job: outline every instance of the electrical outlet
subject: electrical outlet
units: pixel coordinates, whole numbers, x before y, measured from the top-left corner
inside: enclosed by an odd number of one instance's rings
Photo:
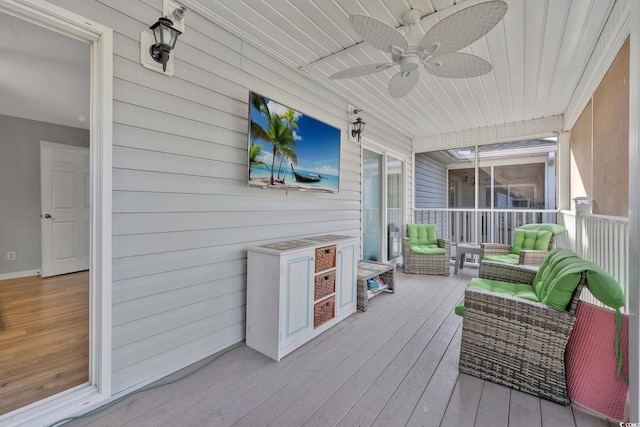
[[[15,261],[16,259],[16,252],[14,251],[10,251],[8,252],[7,253],[7,261]]]

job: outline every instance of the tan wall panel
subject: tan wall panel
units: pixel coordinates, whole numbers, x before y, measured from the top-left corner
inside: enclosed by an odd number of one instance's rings
[[[572,198],[586,196],[591,196],[592,192],[591,184],[592,174],[591,144],[592,122],[592,102],[590,101],[581,114],[571,131],[570,141],[571,161],[571,209],[576,210]]]
[[[594,171],[593,190],[593,214],[628,216],[629,136],[629,39],[627,39],[607,73],[593,96],[593,167]]]

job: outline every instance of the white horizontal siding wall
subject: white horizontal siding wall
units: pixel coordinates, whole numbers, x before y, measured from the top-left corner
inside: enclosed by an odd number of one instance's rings
[[[430,157],[425,153],[416,153],[415,158],[415,208],[442,208],[448,206],[447,177],[447,170],[446,166]]]
[[[140,66],[140,34],[161,15],[162,0],[51,0],[55,4],[114,29],[113,270],[113,394],[130,390],[244,339],[246,272],[246,247],[325,233],[361,235],[360,203],[361,169],[360,146],[347,140],[347,101],[331,94],[304,76],[278,63],[190,10],[186,15],[186,31],[179,39],[175,52],[175,75],[170,78]],[[340,193],[336,194],[288,193],[246,187],[248,93],[250,89],[343,130],[342,136]],[[385,123],[367,123],[367,137],[410,156],[410,141],[387,133]]]

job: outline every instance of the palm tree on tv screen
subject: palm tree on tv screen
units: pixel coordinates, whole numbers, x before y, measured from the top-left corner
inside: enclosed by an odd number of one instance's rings
[[[249,160],[250,164],[249,171],[249,181],[251,178],[251,168],[254,167],[266,166],[268,165],[261,160],[262,154],[262,148],[263,148],[262,144],[252,144],[249,151]],[[253,139],[253,133],[252,136]]]
[[[269,184],[274,186],[274,170],[276,157],[281,154],[284,149],[290,149],[295,147],[295,142],[291,128],[287,124],[279,114],[275,113],[268,114],[268,125],[267,134],[268,134],[273,148],[272,151],[273,156],[272,157],[270,179]]]
[[[297,156],[295,152],[296,144],[294,134],[294,129],[299,130],[295,111],[289,108],[282,114],[273,113],[269,110],[266,98],[256,94],[252,94],[250,102],[253,108],[259,111],[266,119],[267,125],[265,129],[257,123],[251,120],[251,140],[256,141],[260,139],[264,140],[272,145],[272,157],[269,184],[274,186],[274,171],[276,158],[280,156],[280,162],[278,170],[278,182],[284,182],[284,177],[280,181],[280,173],[284,159],[290,160],[293,164],[297,164]],[[251,171],[251,167],[266,165],[259,160],[262,148],[255,148],[257,145],[252,144],[250,151],[249,178]]]
[[[294,149],[296,145],[294,134],[292,130],[299,130],[299,126],[296,120],[296,112],[288,107],[287,111],[280,116],[286,121],[289,128],[292,134],[293,140],[292,146],[284,146],[280,147],[280,161],[278,171],[278,175],[277,179],[280,180],[280,174],[284,160],[288,160],[285,163],[285,170],[286,168],[286,164],[291,163],[297,166],[297,157]],[[282,182],[284,183],[285,179],[285,175],[283,175]]]

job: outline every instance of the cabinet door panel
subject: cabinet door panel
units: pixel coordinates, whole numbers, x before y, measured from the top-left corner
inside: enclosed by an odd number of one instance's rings
[[[349,245],[338,248],[338,260],[337,283],[339,283],[337,306],[339,310],[347,306],[352,306],[355,304],[356,292],[355,284],[356,276],[356,250],[355,245]]]
[[[310,309],[311,293],[310,278],[312,273],[311,268],[311,256],[304,256],[285,261],[287,270],[285,278],[286,282],[284,299],[285,319],[285,323],[284,327],[285,335],[284,340],[290,340],[296,338],[301,335],[306,331],[310,329]]]

